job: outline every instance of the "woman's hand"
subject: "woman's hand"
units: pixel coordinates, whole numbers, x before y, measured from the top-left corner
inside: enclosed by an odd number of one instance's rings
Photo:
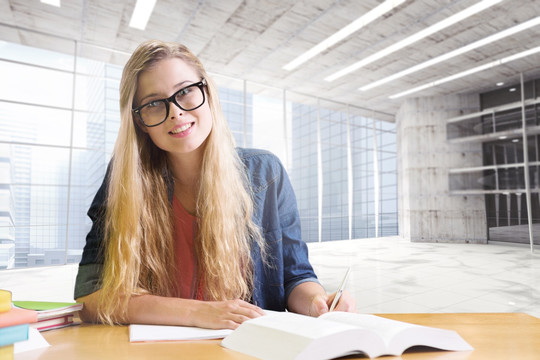
[[[193,325],[198,327],[216,329],[235,329],[243,322],[250,319],[265,315],[264,311],[258,307],[245,301],[239,300],[229,300],[225,301],[199,301],[192,313]]]
[[[308,314],[316,317],[328,312],[335,297],[337,292],[327,296],[319,295],[314,296],[310,305],[310,310]],[[349,292],[345,290],[341,295],[336,306],[332,311],[356,312],[356,305],[355,300]]]
[[[316,317],[328,312],[332,302],[337,294],[335,293],[328,295],[320,284],[313,282],[306,282],[298,285],[294,288],[289,296],[288,302],[288,306],[291,311],[311,316]],[[354,299],[350,293],[345,290],[342,294],[334,311],[339,311],[356,312],[356,304]]]
[[[150,295],[138,295],[131,297],[128,304],[127,315],[121,313],[119,308],[113,316],[115,322],[127,324],[133,323],[190,326],[195,326],[203,328],[222,329],[235,329],[246,320],[264,315],[264,311],[260,308],[247,302],[240,300],[216,301],[205,301]],[[76,300],[85,303],[80,315],[83,320],[89,322],[98,322],[98,299],[101,289],[89,295]]]

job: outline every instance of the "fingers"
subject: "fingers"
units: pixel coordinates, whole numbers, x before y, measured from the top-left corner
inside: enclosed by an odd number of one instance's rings
[[[240,324],[247,320],[265,315],[264,311],[260,308],[254,305],[241,300],[234,300],[233,304],[230,310],[230,315],[236,322]]]
[[[356,308],[356,304],[355,300],[352,296],[348,291],[344,291],[339,299],[338,303],[334,309],[333,311],[355,312],[357,311]],[[335,293],[329,296],[329,302],[330,304],[333,300],[336,294]]]
[[[318,294],[318,295],[313,296],[310,306],[308,314],[311,316],[317,317],[329,311],[328,302],[327,304],[328,300],[327,296]]]
[[[265,315],[267,314],[264,311],[264,310],[257,306],[247,302],[243,301],[242,300],[243,305],[249,309],[251,314],[252,314],[251,318],[252,318]]]
[[[228,301],[214,302],[213,304],[215,308],[216,315],[216,319],[220,326],[226,328],[235,329],[245,321],[254,318],[265,315],[264,311],[260,308],[247,302],[240,300],[232,300]]]

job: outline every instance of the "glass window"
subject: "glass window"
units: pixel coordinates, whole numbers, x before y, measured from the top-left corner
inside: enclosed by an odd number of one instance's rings
[[[20,142],[33,144],[57,146],[70,146],[71,121],[71,111],[40,106],[33,104],[17,104],[8,102],[0,98],[0,141],[7,142]]]
[[[0,268],[25,267],[79,262],[91,222],[86,214],[91,201],[102,182],[119,129],[119,82],[123,67],[85,58],[74,60],[73,56],[0,41],[0,168]],[[274,152],[285,165],[296,193],[304,242],[328,241],[367,237],[397,234],[397,193],[395,125],[362,116],[355,108],[236,79],[213,75],[218,87],[224,113],[238,146],[263,148]]]
[[[74,62],[74,58],[72,55],[64,54],[19,44],[0,41],[0,59],[8,60],[23,63],[36,65],[43,67],[61,70],[72,71]]]
[[[4,61],[0,61],[0,79],[2,79],[2,86],[0,86],[0,99],[5,100],[52,107],[71,108],[73,94],[72,90],[73,82],[73,77],[72,73],[58,70],[54,70]],[[39,113],[33,115],[39,117]]]
[[[118,107],[118,66],[95,62],[91,76],[76,76],[77,82],[73,82],[73,62],[70,56],[5,42],[1,42],[2,56],[10,61],[0,61],[0,72],[3,82],[0,92],[0,165],[8,170],[2,179],[4,196],[10,203],[3,213],[0,234],[0,257],[8,259],[0,262],[0,268],[22,267],[74,263],[79,261],[90,224],[86,212],[103,178],[109,155],[115,140],[119,122]],[[76,94],[74,106],[79,110],[73,109],[73,94]],[[116,77],[107,79],[107,72]]]

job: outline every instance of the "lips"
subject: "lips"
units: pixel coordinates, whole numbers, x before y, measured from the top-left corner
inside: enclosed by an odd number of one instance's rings
[[[180,126],[178,126],[174,128],[169,133],[174,135],[179,134],[191,128],[194,124],[195,123],[187,123]]]

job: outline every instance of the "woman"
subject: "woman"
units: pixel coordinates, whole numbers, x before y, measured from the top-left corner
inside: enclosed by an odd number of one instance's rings
[[[120,89],[121,126],[107,175],[88,212],[93,224],[85,246],[75,286],[75,299],[86,304],[80,316],[86,321],[183,325],[211,328],[235,328],[244,321],[264,314],[263,309],[292,311],[315,316],[327,311],[333,295],[328,296],[318,282],[307,257],[307,247],[300,239],[300,226],[296,203],[289,180],[279,160],[268,152],[235,148],[233,139],[221,110],[216,87],[197,58],[185,46],[149,40],[138,47],[124,68]],[[354,310],[354,302],[347,293],[339,302],[337,310]]]

